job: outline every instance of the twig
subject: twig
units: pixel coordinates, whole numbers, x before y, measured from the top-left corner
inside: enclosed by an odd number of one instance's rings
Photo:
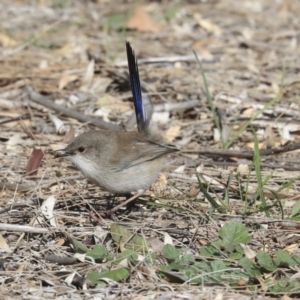
[[[59,105],[55,104],[54,102],[49,100],[49,97],[44,96],[36,92],[32,87],[28,86],[27,85],[26,90],[31,101],[32,101],[50,109],[55,111],[56,112],[80,121],[86,123],[91,124],[99,128],[107,130],[113,130],[120,131],[121,127],[117,125],[110,123],[106,122],[91,116],[85,115],[75,110]]]
[[[9,190],[21,192],[30,190],[42,185],[51,184],[61,181],[65,181],[82,179],[85,178],[83,175],[74,175],[76,176],[71,176],[63,178],[58,178],[46,180],[44,180],[36,182],[28,182],[19,184],[17,183],[0,182],[0,189],[4,189],[5,188]]]
[[[236,220],[245,224],[257,226],[257,225],[268,224],[272,224],[274,228],[288,229],[290,230],[299,231],[300,227],[300,225],[298,221],[289,220],[273,219],[268,218],[253,216],[246,216],[240,217],[236,215],[231,215],[223,214],[222,216],[223,218],[227,218],[232,220]]]
[[[155,112],[166,111],[181,110],[185,110],[193,108],[200,105],[200,101],[198,100],[188,100],[190,101],[186,101],[177,103],[169,103],[159,104],[154,106],[154,110]]]
[[[30,226],[24,225],[9,224],[5,223],[0,223],[0,231],[20,232],[27,233],[46,233],[55,232],[59,232],[60,230],[56,228],[38,228]]]
[[[61,265],[71,265],[76,263],[77,262],[77,258],[73,257],[64,256],[52,254],[46,254],[44,258],[45,260],[46,261],[54,263]]]
[[[142,59],[138,59],[138,61],[139,65],[144,64],[164,63],[186,62],[195,62],[195,56],[193,55],[188,55],[184,56],[180,56],[164,57],[155,57]],[[199,55],[199,59],[202,61],[207,62],[214,62],[218,60],[218,58],[214,57],[207,57]],[[119,67],[123,67],[128,65],[127,61],[116,62],[115,66]]]
[[[0,214],[5,213],[13,209],[23,207],[33,206],[38,205],[40,206],[42,204],[43,200],[39,198],[34,198],[36,199],[32,199],[26,202],[19,202],[8,205],[4,208],[0,210]]]
[[[207,157],[216,157],[220,158],[220,156],[227,157],[234,157],[252,159],[254,156],[254,151],[252,150],[242,150],[238,151],[228,150],[210,150],[206,148],[207,149],[185,150],[181,150],[182,153],[198,153]],[[293,143],[295,144],[290,144],[286,146],[267,149],[260,150],[260,156],[268,156],[277,154],[284,153],[300,149],[300,143]]]

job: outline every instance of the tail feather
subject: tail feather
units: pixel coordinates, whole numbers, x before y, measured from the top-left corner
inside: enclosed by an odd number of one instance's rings
[[[147,133],[147,130],[149,123],[144,106],[140,82],[138,67],[137,61],[133,50],[129,42],[127,40],[126,42],[126,47],[128,63],[129,73],[130,77],[131,87],[133,98],[138,129],[138,131],[143,133]]]

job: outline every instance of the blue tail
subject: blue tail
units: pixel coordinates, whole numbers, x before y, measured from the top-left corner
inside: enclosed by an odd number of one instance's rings
[[[140,81],[138,67],[136,58],[133,50],[129,42],[127,40],[126,42],[126,47],[128,63],[129,73],[133,98],[138,129],[138,131],[143,133],[147,133],[147,129],[149,124],[143,102]]]

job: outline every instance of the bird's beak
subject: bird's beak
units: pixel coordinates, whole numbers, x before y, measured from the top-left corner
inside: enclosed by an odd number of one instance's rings
[[[65,149],[61,149],[56,151],[55,150],[54,154],[56,158],[58,157],[62,157],[71,156],[74,154],[70,152]]]

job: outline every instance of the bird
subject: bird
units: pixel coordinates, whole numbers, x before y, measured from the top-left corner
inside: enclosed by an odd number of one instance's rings
[[[135,193],[133,196],[111,210],[113,212],[135,199],[146,191],[157,179],[163,167],[164,162],[164,158],[167,154],[178,151],[174,146],[165,143],[159,131],[150,125],[149,119],[145,110],[142,94],[137,60],[133,49],[128,41],[126,41],[126,48],[128,64],[130,82],[136,117],[138,131],[130,131],[126,132],[107,130],[96,130],[85,132],[76,137],[67,147],[56,151],[55,157],[68,157],[72,162],[89,180],[112,194],[122,194]]]

